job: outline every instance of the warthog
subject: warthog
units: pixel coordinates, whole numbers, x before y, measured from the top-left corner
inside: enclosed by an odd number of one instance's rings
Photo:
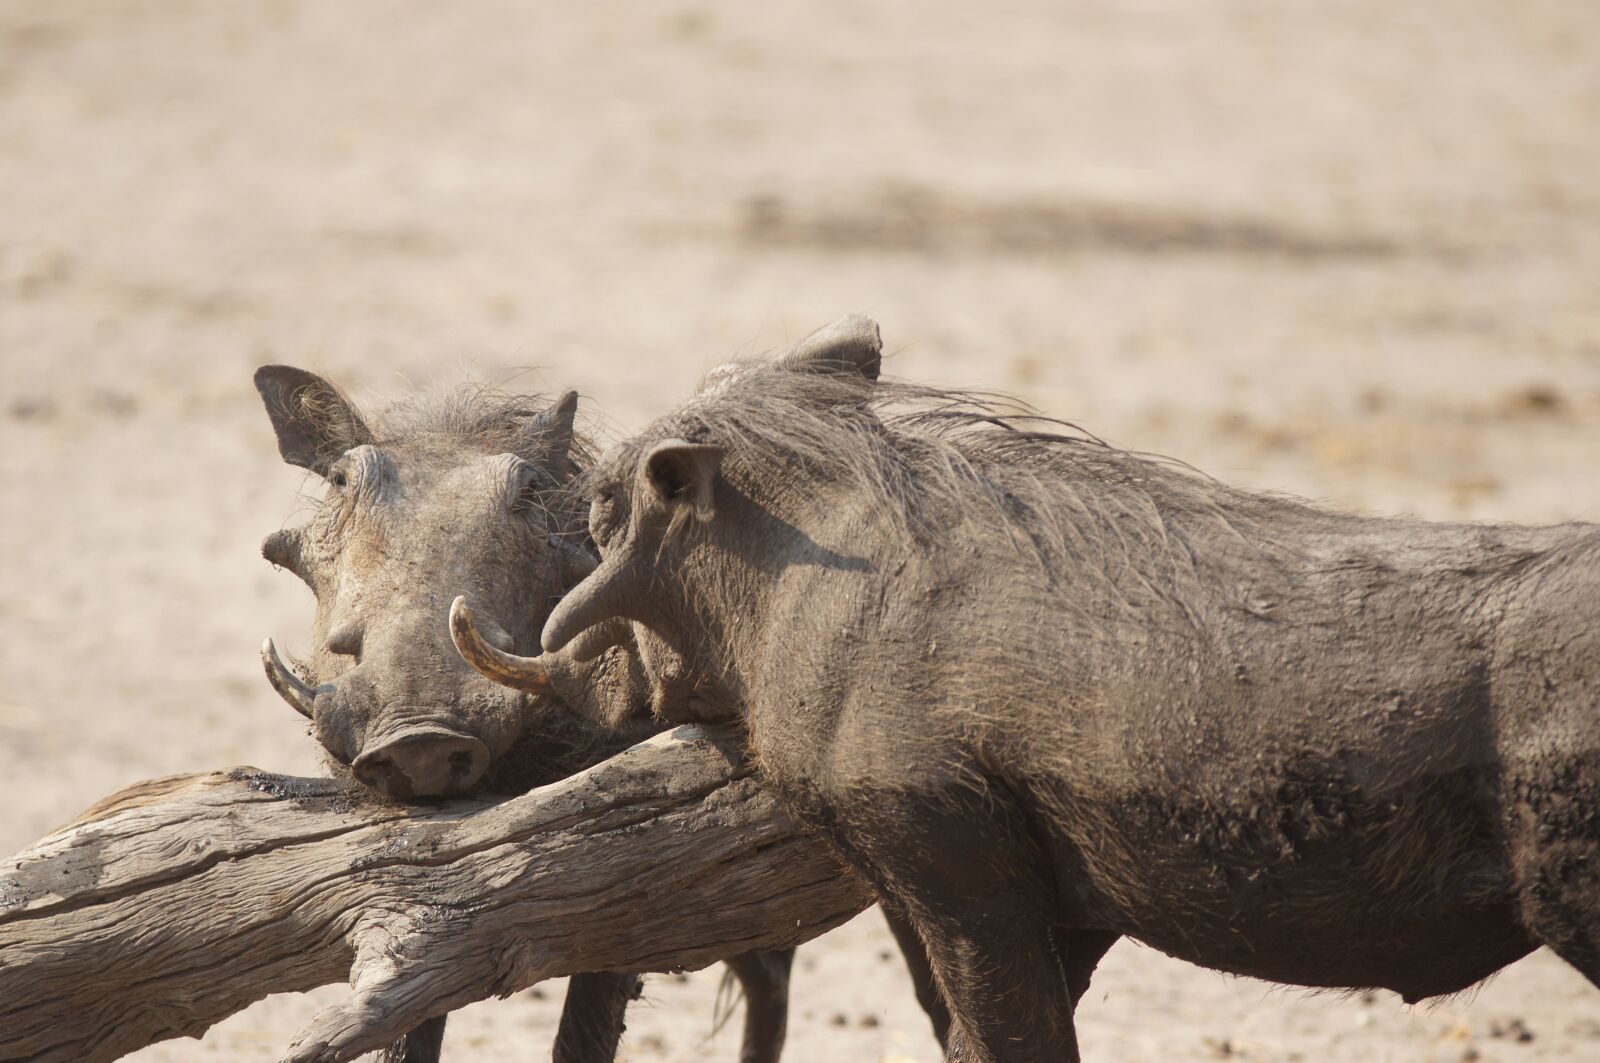
[[[917,926],[954,1015],[949,1058],[973,1061],[1077,1059],[1069,970],[1085,933],[1122,934],[1206,967],[1301,986],[1391,988],[1409,1001],[1460,991],[1544,944],[1600,985],[1600,525],[1467,525],[1341,515],[1279,496],[1243,491],[970,396],[880,381],[877,326],[849,318],[779,359],[717,370],[698,396],[611,452],[586,479],[601,565],[556,607],[542,634],[546,658],[502,659],[500,669],[532,676],[582,631],[620,616],[649,627],[676,655],[673,670],[692,679],[700,713],[744,714],[757,760],[776,791]]]
[[[613,653],[600,668],[582,667],[565,689],[581,712],[556,699],[537,699],[489,682],[466,665],[452,647],[445,616],[446,602],[467,594],[495,644],[507,650],[532,647],[554,601],[596,563],[585,545],[581,499],[568,488],[587,447],[574,433],[575,392],[553,402],[465,387],[393,405],[369,420],[322,378],[287,366],[266,366],[255,377],[286,461],[317,473],[327,484],[325,497],[309,525],[271,534],[262,547],[267,559],[304,579],[317,598],[310,659],[298,674],[283,663],[270,641],[262,648],[268,676],[285,701],[310,719],[313,732],[328,754],[330,768],[401,800],[477,792],[520,793],[598,762],[661,727],[649,719],[648,691],[631,656]],[[622,1030],[623,1008],[638,993],[635,975],[599,974],[573,978],[556,1044],[557,1062],[611,1060]],[[783,1042],[790,954],[751,953],[729,961],[746,990],[745,1058],[752,1063],[775,1062]],[[416,1031],[388,1053],[391,1060],[420,1063],[437,1060],[444,1018]]]

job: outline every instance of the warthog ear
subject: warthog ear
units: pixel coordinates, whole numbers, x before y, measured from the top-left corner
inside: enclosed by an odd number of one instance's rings
[[[313,373],[285,365],[266,365],[257,370],[253,378],[276,433],[281,456],[287,462],[326,476],[333,461],[350,449],[371,442],[371,433],[359,413],[330,383]]]
[[[545,469],[558,481],[565,481],[571,474],[570,455],[575,433],[575,417],[579,399],[578,392],[569,390],[547,409],[527,414],[518,427],[514,452]]]
[[[560,651],[579,634],[596,625],[619,619],[643,620],[649,591],[656,579],[651,552],[639,549],[635,540],[628,539],[621,548],[610,550],[593,571],[561,598],[543,628],[540,641],[547,654]],[[656,444],[639,460],[637,497],[642,510],[652,505],[672,518],[690,514],[703,523],[714,516],[714,488],[724,450],[717,446],[672,439]]]
[[[862,315],[852,315],[840,319],[810,334],[775,360],[778,365],[799,371],[820,372],[855,372],[870,382],[877,380],[880,372],[882,344],[878,324],[870,318]]]
[[[641,462],[640,477],[669,509],[685,505],[701,523],[710,521],[714,515],[714,487],[723,454],[722,447],[710,444],[694,444],[678,439],[670,439],[657,444],[648,451]]]

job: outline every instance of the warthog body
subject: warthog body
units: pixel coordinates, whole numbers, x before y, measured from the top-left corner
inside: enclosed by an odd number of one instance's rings
[[[1210,968],[1304,986],[1391,988],[1411,1001],[1464,989],[1542,944],[1600,983],[1600,527],[1447,524],[1335,514],[1283,497],[1246,492],[965,396],[879,382],[877,327],[851,318],[778,359],[716,370],[699,395],[608,455],[587,480],[602,565],[560,603],[543,632],[548,661],[579,632],[619,616],[646,626],[675,654],[669,670],[695,691],[696,713],[744,713],[761,767],[776,790],[917,925],[957,1020],[950,1057],[971,1061],[1077,1059],[1067,968],[1117,933]]]
[[[267,645],[268,677],[291,704],[307,715],[335,774],[349,774],[401,801],[468,792],[520,793],[594,764],[660,728],[649,717],[648,689],[631,654],[613,651],[605,660],[578,668],[564,689],[581,712],[555,698],[536,699],[488,681],[464,663],[451,645],[446,612],[453,597],[465,594],[497,645],[507,650],[532,647],[554,601],[595,564],[585,545],[581,501],[569,488],[586,448],[574,433],[575,393],[554,402],[463,387],[399,403],[368,419],[320,377],[290,367],[268,366],[255,377],[287,461],[314,471],[328,483],[325,498],[307,526],[269,535],[262,549],[268,559],[300,576],[317,596],[310,661],[293,674]],[[638,993],[635,975],[603,974],[574,977],[554,1052],[557,1063],[610,1061],[621,1033],[624,1007]],[[775,1062],[783,1041],[790,954],[749,954],[729,961],[746,989],[745,1059]],[[391,1060],[424,1063],[437,1060],[444,1022],[441,1017],[389,1051]]]

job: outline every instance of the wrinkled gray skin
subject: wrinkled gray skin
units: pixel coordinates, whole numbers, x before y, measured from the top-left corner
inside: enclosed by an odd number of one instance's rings
[[[1068,973],[1084,952],[1121,933],[1205,967],[1296,985],[1391,988],[1409,1001],[1460,991],[1543,944],[1600,985],[1600,526],[1461,525],[1350,516],[1244,491],[1026,419],[1005,419],[977,399],[878,381],[877,327],[848,318],[776,361],[719,369],[697,397],[609,454],[588,479],[591,530],[603,563],[555,609],[542,635],[547,659],[590,625],[619,616],[648,627],[676,658],[668,670],[696,689],[696,714],[742,716],[768,783],[917,926],[955,1018],[948,1058],[974,1063],[1078,1059]]]
[[[495,643],[506,650],[531,649],[553,602],[595,563],[584,547],[581,502],[568,490],[582,446],[572,428],[577,395],[570,393],[550,406],[526,397],[463,389],[398,404],[369,421],[323,379],[291,367],[266,366],[255,376],[285,460],[319,474],[328,484],[323,503],[308,525],[268,536],[264,556],[302,578],[317,596],[311,659],[298,676],[277,675],[274,682],[297,709],[309,707],[313,732],[328,754],[329,766],[401,801],[475,792],[520,793],[596,763],[661,727],[649,719],[648,690],[636,662],[620,649],[572,670],[563,686],[579,711],[553,698],[536,699],[490,682],[465,665],[451,644],[445,615],[454,596],[464,594]],[[634,975],[600,974],[573,978],[555,1048],[557,1063],[596,1063],[613,1059],[627,1002],[638,994]],[[744,985],[747,1002],[746,1060],[775,1062],[783,1040],[790,955],[749,954],[730,962]],[[436,1062],[445,1021],[441,1016],[393,1047],[386,1058],[407,1063]],[[316,691],[313,699],[295,691],[300,680]]]

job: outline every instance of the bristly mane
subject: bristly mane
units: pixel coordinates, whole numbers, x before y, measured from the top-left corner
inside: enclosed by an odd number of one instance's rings
[[[1233,489],[1177,462],[1114,447],[1069,423],[1039,415],[1021,404],[989,393],[941,389],[888,380],[870,382],[845,374],[797,371],[759,362],[740,365],[636,440],[628,460],[667,435],[723,445],[736,460],[739,453],[777,455],[789,470],[862,496],[885,528],[924,548],[948,540],[953,527],[984,528],[1032,555],[1048,570],[1069,557],[1092,564],[1127,566],[1140,543],[1189,568],[1194,559],[1185,532],[1204,522],[1250,554],[1285,549],[1277,540],[1285,519],[1320,523],[1349,520],[1288,498]]]
[[[516,393],[489,385],[462,383],[434,388],[385,404],[373,412],[368,422],[379,445],[426,436],[441,436],[482,447],[487,452],[515,451],[527,422],[551,406],[557,397],[531,393]],[[581,469],[591,466],[595,450],[591,442],[582,432],[575,432],[570,460]]]
[[[783,509],[776,515],[827,549],[846,549],[886,581],[907,570],[936,581],[958,573],[1004,587],[1015,608],[1034,611],[1102,645],[1171,637],[1181,646],[1212,638],[1227,619],[1247,614],[1270,621],[1284,632],[1297,625],[1333,629],[1348,618],[1350,597],[1370,587],[1443,579],[1495,580],[1513,573],[1564,538],[1551,530],[1463,525],[1339,514],[1286,496],[1235,489],[1186,467],[1109,445],[1070,425],[1007,406],[992,396],[764,364],[743,366],[655,423],[606,460],[586,488],[618,476],[630,481],[641,455],[657,442],[674,437],[724,447],[722,474],[759,506]],[[988,650],[1001,657],[1010,650],[995,643]]]

